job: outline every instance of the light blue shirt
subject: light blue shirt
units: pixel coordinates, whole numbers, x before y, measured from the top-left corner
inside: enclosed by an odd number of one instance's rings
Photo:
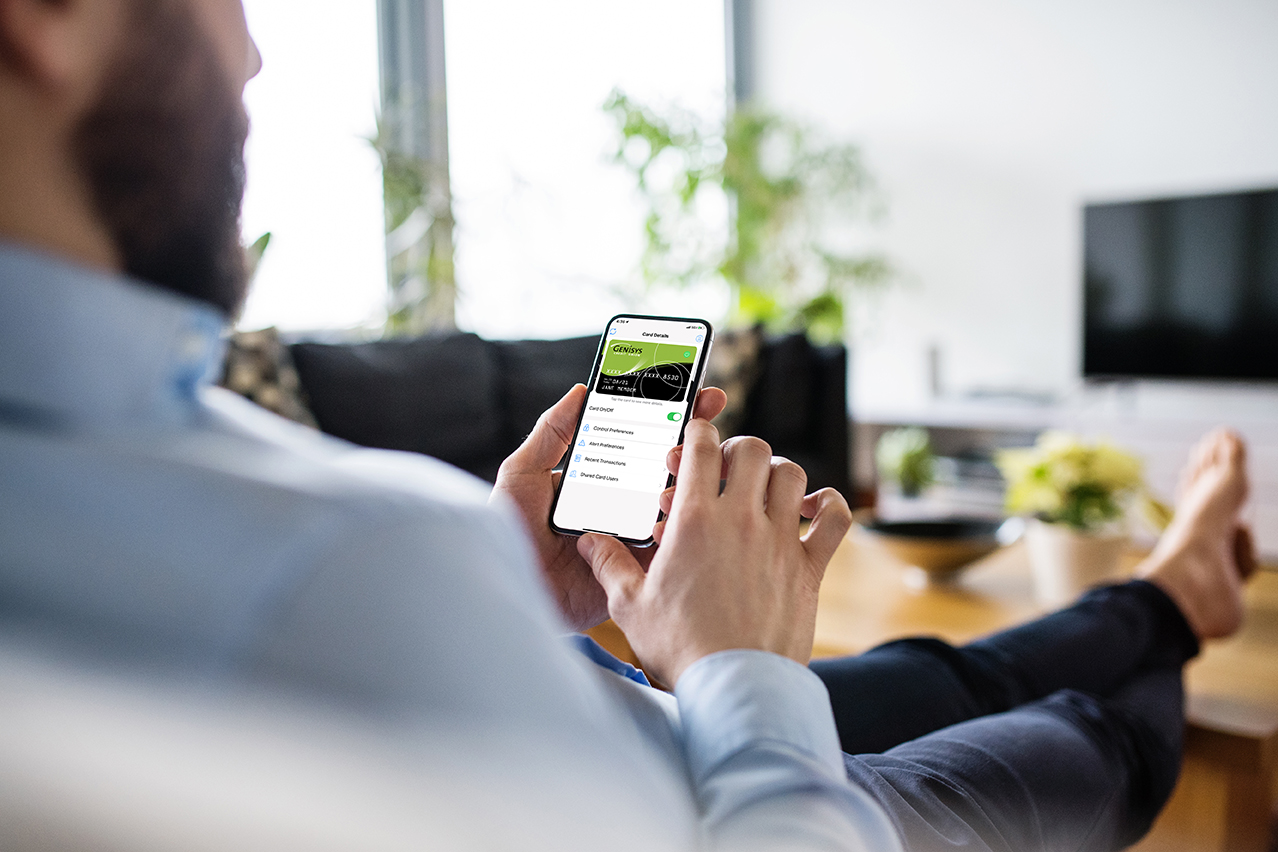
[[[827,693],[819,679],[800,664],[768,653],[742,650],[709,655],[686,670],[672,696],[649,687],[596,647],[591,661],[562,642],[563,627],[539,581],[535,557],[512,513],[487,505],[487,484],[431,458],[357,448],[275,417],[210,383],[221,363],[223,322],[219,313],[194,300],[27,250],[0,246],[0,626],[73,646],[84,656],[217,683],[251,682],[439,730],[457,726],[547,746],[543,759],[475,757],[480,769],[512,774],[530,794],[567,772],[602,799],[615,820],[590,810],[590,843],[600,848],[762,847],[893,850],[900,845],[882,809],[846,779]],[[561,804],[568,814],[595,806],[574,799]]]

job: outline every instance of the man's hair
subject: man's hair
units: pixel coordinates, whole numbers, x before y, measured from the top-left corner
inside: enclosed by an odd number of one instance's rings
[[[212,42],[201,29],[187,0],[131,0],[125,37],[104,81],[97,101],[77,127],[74,143],[76,158],[91,189],[97,210],[110,230],[128,273],[166,288],[210,302],[231,316],[237,313],[246,294],[247,272],[238,229],[245,178],[243,152],[248,125],[240,95],[220,62]]]

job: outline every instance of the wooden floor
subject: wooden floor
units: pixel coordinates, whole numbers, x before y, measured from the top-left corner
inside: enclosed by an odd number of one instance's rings
[[[1179,786],[1149,836],[1135,848],[1143,852],[1269,852],[1275,796],[1275,768],[1278,764],[1278,572],[1262,571],[1247,589],[1247,619],[1239,634],[1225,641],[1211,642],[1186,671],[1189,719],[1185,764]],[[831,656],[857,653],[894,638],[929,634],[957,643],[1027,620],[1044,611],[1033,600],[1026,555],[1021,544],[1005,549],[970,567],[954,584],[928,585],[918,571],[901,565],[855,533],[840,547],[823,582],[813,656]],[[619,630],[609,622],[591,633],[614,653],[635,661]]]

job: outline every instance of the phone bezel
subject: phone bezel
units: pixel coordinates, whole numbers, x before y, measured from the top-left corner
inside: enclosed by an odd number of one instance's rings
[[[706,326],[706,336],[695,374],[690,381],[686,407],[679,431],[676,446],[683,444],[687,424],[692,416],[704,376],[714,337],[714,329],[711,323],[701,318],[621,313],[611,317],[602,332],[594,361],[587,379],[587,403],[598,379],[609,331],[617,319],[631,319],[665,321],[677,323],[697,323]],[[557,534],[578,537],[592,531],[560,528],[554,521],[556,509],[567,478],[561,475],[550,510],[548,521],[550,528]],[[633,546],[648,547],[655,542],[651,534],[644,540],[615,536],[622,542]],[[572,432],[572,442],[576,442],[586,411],[584,402]],[[674,477],[668,473],[665,489],[673,483]],[[659,510],[653,520],[654,525],[661,520],[662,514]],[[568,458],[575,443],[571,443],[564,460]]]

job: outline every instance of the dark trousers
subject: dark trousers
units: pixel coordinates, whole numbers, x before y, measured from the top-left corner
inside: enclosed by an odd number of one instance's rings
[[[1137,841],[1146,831],[1172,791],[1179,771],[1184,725],[1181,667],[1199,651],[1197,640],[1175,604],[1154,585],[1137,581],[1091,591],[1070,608],[958,648],[931,638],[892,642],[855,657],[815,661],[810,665],[828,687],[850,779],[882,803],[911,850],[965,849],[998,852],[1118,849]]]

